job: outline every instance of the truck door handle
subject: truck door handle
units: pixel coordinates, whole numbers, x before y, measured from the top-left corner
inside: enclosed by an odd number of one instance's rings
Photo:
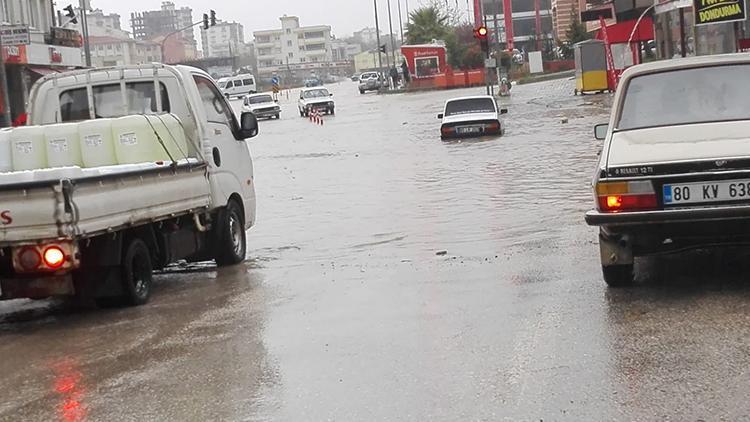
[[[213,155],[213,159],[216,166],[219,167],[221,166],[221,155],[219,149],[216,147],[214,147],[212,151]]]

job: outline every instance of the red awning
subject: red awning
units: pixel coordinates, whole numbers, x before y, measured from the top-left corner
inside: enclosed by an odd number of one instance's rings
[[[40,75],[43,76],[55,73],[59,73],[63,70],[59,70],[56,68],[49,67],[35,66],[29,66],[26,68],[30,71]]]
[[[612,44],[627,43],[630,36],[637,21],[638,20],[631,20],[622,22],[607,26],[607,31],[609,42]],[[632,42],[649,41],[654,39],[654,31],[652,17],[644,17],[640,22],[637,29],[633,35]],[[599,40],[603,40],[603,37],[601,29],[596,32],[595,38]]]

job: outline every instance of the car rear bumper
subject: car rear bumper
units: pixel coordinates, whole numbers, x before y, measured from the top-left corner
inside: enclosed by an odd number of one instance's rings
[[[254,111],[253,113],[256,117],[260,118],[267,117],[275,116],[279,114],[280,114],[281,110],[269,110],[265,111]]]
[[[587,212],[585,218],[586,223],[592,226],[625,226],[659,224],[710,221],[750,219],[750,204],[740,206],[708,207],[632,212],[604,213],[594,210]]]

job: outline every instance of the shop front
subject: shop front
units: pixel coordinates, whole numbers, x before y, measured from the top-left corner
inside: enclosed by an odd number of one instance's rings
[[[63,72],[71,69],[83,67],[80,47],[74,47],[46,44],[33,43],[25,45],[4,45],[1,50],[5,64],[12,121],[16,121],[20,115],[26,113],[25,106],[31,86],[41,77],[51,73]]]
[[[657,54],[658,59],[729,53],[737,52],[737,44],[740,27],[739,22],[746,20],[745,0],[716,0],[709,2],[702,0],[655,0],[654,15],[654,31]]]

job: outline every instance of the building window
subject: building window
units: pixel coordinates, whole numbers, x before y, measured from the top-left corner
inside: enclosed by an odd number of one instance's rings
[[[292,52],[289,52],[288,55],[289,58],[293,58],[294,56]]]
[[[116,51],[119,52],[121,52],[122,48],[121,45],[117,45],[116,47]]]
[[[306,62],[306,58],[305,57],[301,57],[299,61],[302,63]]]
[[[324,38],[324,32],[322,31],[316,31],[314,32],[308,32],[304,33],[304,37],[307,39],[314,38]]]
[[[280,39],[280,36],[276,35],[278,36],[274,36],[274,40],[277,41],[281,40]]]
[[[291,34],[291,29],[289,28],[286,29],[286,34]]]
[[[290,40],[287,41],[287,46],[291,47],[292,45],[292,41]]]

